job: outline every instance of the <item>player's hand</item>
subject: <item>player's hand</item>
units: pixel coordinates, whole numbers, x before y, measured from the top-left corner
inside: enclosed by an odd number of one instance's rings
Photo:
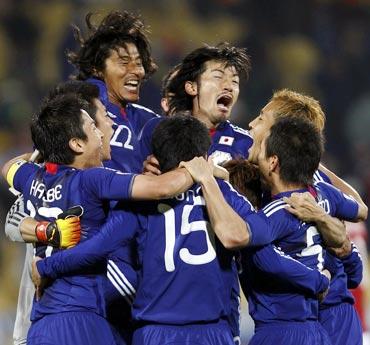
[[[327,295],[329,291],[329,290],[330,285],[327,289],[322,292],[318,294],[318,299],[320,303],[324,300]],[[331,273],[326,269],[325,268],[322,272],[322,274],[324,274],[329,280],[330,282],[331,278]]]
[[[43,293],[44,287],[48,284],[49,280],[48,278],[42,278],[38,271],[36,263],[38,262],[36,261],[43,260],[39,257],[35,257],[32,262],[32,270],[31,275],[32,281],[35,287],[35,293],[36,301],[39,301]]]
[[[328,251],[339,258],[342,258],[348,256],[352,251],[352,245],[348,235],[347,235],[343,245],[339,248],[329,247],[327,247]]]
[[[143,174],[146,175],[161,175],[161,171],[160,169],[158,160],[156,159],[154,155],[149,155],[143,163]]]
[[[285,209],[303,221],[308,222],[313,221],[313,222],[321,218],[326,215],[324,209],[319,206],[313,196],[308,192],[303,193],[292,193],[290,197],[284,197],[283,199],[288,205]]]
[[[229,181],[229,174],[228,170],[221,166],[214,163],[211,157],[208,158],[208,163],[210,164],[213,169],[213,176],[224,180]]]
[[[212,162],[208,162],[202,157],[195,157],[191,160],[186,162],[180,162],[179,167],[182,167],[186,169],[190,174],[195,182],[200,183],[204,182],[208,179],[213,177],[213,171],[214,167]]]
[[[46,243],[54,247],[61,248],[69,248],[74,246],[80,241],[81,231],[80,218],[83,213],[83,208],[80,206],[75,206],[60,214],[57,220],[50,222],[38,222],[35,229],[35,233],[38,240],[43,243]]]

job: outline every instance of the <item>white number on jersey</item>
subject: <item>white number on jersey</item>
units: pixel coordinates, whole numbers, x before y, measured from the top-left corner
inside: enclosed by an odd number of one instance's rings
[[[110,145],[119,147],[123,147],[130,150],[133,150],[133,147],[131,143],[132,134],[131,131],[128,126],[123,125],[119,125],[115,131],[110,142]],[[127,138],[125,142],[123,143],[119,141],[117,141],[119,134],[123,131],[121,130],[126,130],[127,132]]]
[[[205,206],[204,197],[198,196],[194,198],[194,203],[190,205],[185,205],[182,211],[181,222],[181,228],[180,232],[183,237],[195,231],[204,231],[206,239],[207,251],[202,254],[191,254],[188,248],[181,248],[179,251],[179,257],[184,262],[191,265],[199,265],[206,264],[212,261],[216,258],[216,253],[214,247],[214,234],[208,221],[202,220],[189,222],[189,217],[191,212],[195,206]],[[165,219],[165,249],[164,258],[166,271],[171,272],[175,270],[174,253],[176,239],[175,218],[175,213],[173,208],[166,204],[158,204],[158,211],[164,215]]]
[[[314,244],[314,236],[319,235],[320,235],[316,227],[315,226],[311,226],[307,229],[306,234],[306,248],[304,248],[301,252],[299,256],[304,257],[316,255],[318,255],[318,261],[317,267],[320,272],[323,268],[324,259],[323,258],[323,249],[321,245],[319,244]]]

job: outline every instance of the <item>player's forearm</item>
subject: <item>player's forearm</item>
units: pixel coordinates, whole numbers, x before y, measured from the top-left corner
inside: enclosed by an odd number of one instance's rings
[[[163,174],[159,176],[137,175],[134,182],[132,190],[132,195],[133,199],[142,200],[159,200],[173,197],[189,189],[194,183],[193,179],[187,170],[183,168],[181,168]]]
[[[320,163],[319,169],[323,171],[330,179],[333,185],[344,193],[351,196],[358,202],[359,206],[358,216],[357,221],[364,220],[366,220],[368,215],[368,208],[357,191],[349,184],[335,174],[331,171],[321,164]]]
[[[326,245],[331,247],[338,248],[342,246],[346,239],[346,229],[344,223],[338,219],[331,216],[325,213],[321,214],[323,215],[317,218],[312,220],[317,224],[319,230]]]
[[[201,182],[202,189],[206,204],[207,210],[212,227],[216,235],[224,246],[225,248],[234,249],[245,247],[250,242],[250,235],[245,222],[231,207],[225,200],[219,187],[216,181],[213,177],[210,177]]]
[[[285,283],[287,283],[295,287],[300,292],[309,293],[313,295],[316,295],[326,290],[329,285],[329,279],[317,270],[309,268],[303,264],[288,256],[272,245],[268,245],[256,251],[256,252],[253,256],[253,260],[257,267],[264,272],[271,275]]]
[[[30,217],[26,217],[21,223],[19,229],[24,242],[30,243],[34,243],[38,241],[38,240],[35,233],[35,229],[37,224],[36,220]]]
[[[347,288],[352,289],[358,287],[362,280],[363,276],[363,264],[359,253],[356,247],[351,243],[351,252],[348,256],[341,258],[344,268],[344,270],[347,275]]]

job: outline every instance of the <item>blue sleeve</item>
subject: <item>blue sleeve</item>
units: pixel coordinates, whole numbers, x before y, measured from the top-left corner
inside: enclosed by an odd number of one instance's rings
[[[226,201],[233,209],[238,215],[244,219],[249,215],[255,213],[255,209],[246,197],[242,195],[235,190],[230,183],[223,180],[217,179],[218,184],[223,195]]]
[[[323,189],[328,195],[330,199],[330,215],[338,218],[344,220],[353,221],[357,219],[359,206],[357,202],[351,197],[345,194],[338,189],[332,185],[325,182],[320,182],[315,185],[320,189]]]
[[[251,236],[251,241],[249,246],[260,246],[269,244],[285,236],[287,230],[289,230],[293,216],[289,214],[284,209],[286,204],[281,201],[276,203],[267,205],[264,209],[259,210],[256,214],[252,214],[246,217],[245,221],[247,222]]]
[[[85,241],[73,248],[58,252],[45,259],[38,261],[37,267],[41,276],[45,277],[49,277],[54,279],[65,274],[72,273],[93,265],[107,258],[107,256],[115,251],[130,241],[138,230],[138,222],[135,214],[123,211],[117,211],[112,213],[108,220],[97,234],[90,239]]]
[[[343,258],[341,258],[341,260],[343,264],[345,273],[347,274],[347,286],[349,289],[353,289],[357,287],[358,287],[362,280],[363,274],[363,266],[362,262],[361,257],[356,246],[352,243],[352,249],[351,253],[347,256]]]
[[[30,163],[25,163],[18,167],[13,178],[13,186],[17,191],[22,193],[23,195],[25,191],[23,190],[26,186],[27,182],[31,175],[33,175],[36,171],[40,169],[40,168],[37,164],[28,162]]]
[[[137,156],[139,156],[142,163],[149,155],[153,154],[152,153],[152,146],[151,144],[153,133],[156,127],[163,119],[163,117],[155,117],[147,122],[139,134],[138,139],[138,151]]]
[[[83,187],[87,193],[94,193],[98,199],[126,200],[131,198],[132,188],[135,176],[135,174],[125,173],[111,169],[107,168],[94,168],[83,171]]]
[[[329,279],[317,270],[309,268],[303,264],[288,256],[278,249],[273,245],[269,245],[263,247],[255,252],[253,256],[252,256],[254,264],[265,273],[273,275],[279,279],[287,282],[296,288],[301,291],[315,295],[324,291],[329,287]]]

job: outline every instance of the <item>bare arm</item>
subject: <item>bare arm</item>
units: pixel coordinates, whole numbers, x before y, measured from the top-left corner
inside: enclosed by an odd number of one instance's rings
[[[362,220],[363,221],[367,219],[368,212],[368,208],[357,191],[350,185],[346,182],[340,178],[331,171],[321,164],[320,163],[319,169],[323,171],[330,179],[333,185],[344,193],[351,196],[356,200],[359,205],[358,217],[358,221]]]
[[[138,200],[150,200],[157,199],[155,200],[170,198],[188,190],[194,183],[193,179],[187,170],[183,168],[179,168],[158,176],[148,175],[137,175],[135,178],[132,189],[132,198]]]
[[[332,247],[338,248],[342,246],[346,238],[346,231],[345,226],[342,221],[325,213],[325,210],[318,205],[313,196],[307,192],[305,193],[292,193],[289,198],[284,198],[284,200],[288,205],[287,210],[303,221],[308,222],[314,222],[316,223],[326,245]]]
[[[34,219],[30,217],[26,217],[20,224],[19,230],[24,241],[25,242],[29,243],[33,243],[38,242],[38,240],[35,233],[35,229],[37,225],[38,222]]]
[[[212,227],[215,233],[225,248],[234,249],[244,247],[249,243],[250,235],[245,222],[232,208],[225,200],[219,187],[213,175],[213,166],[204,159],[205,158],[197,157],[189,162],[182,162],[179,166],[184,166],[191,174],[194,180],[201,184],[207,210]]]

